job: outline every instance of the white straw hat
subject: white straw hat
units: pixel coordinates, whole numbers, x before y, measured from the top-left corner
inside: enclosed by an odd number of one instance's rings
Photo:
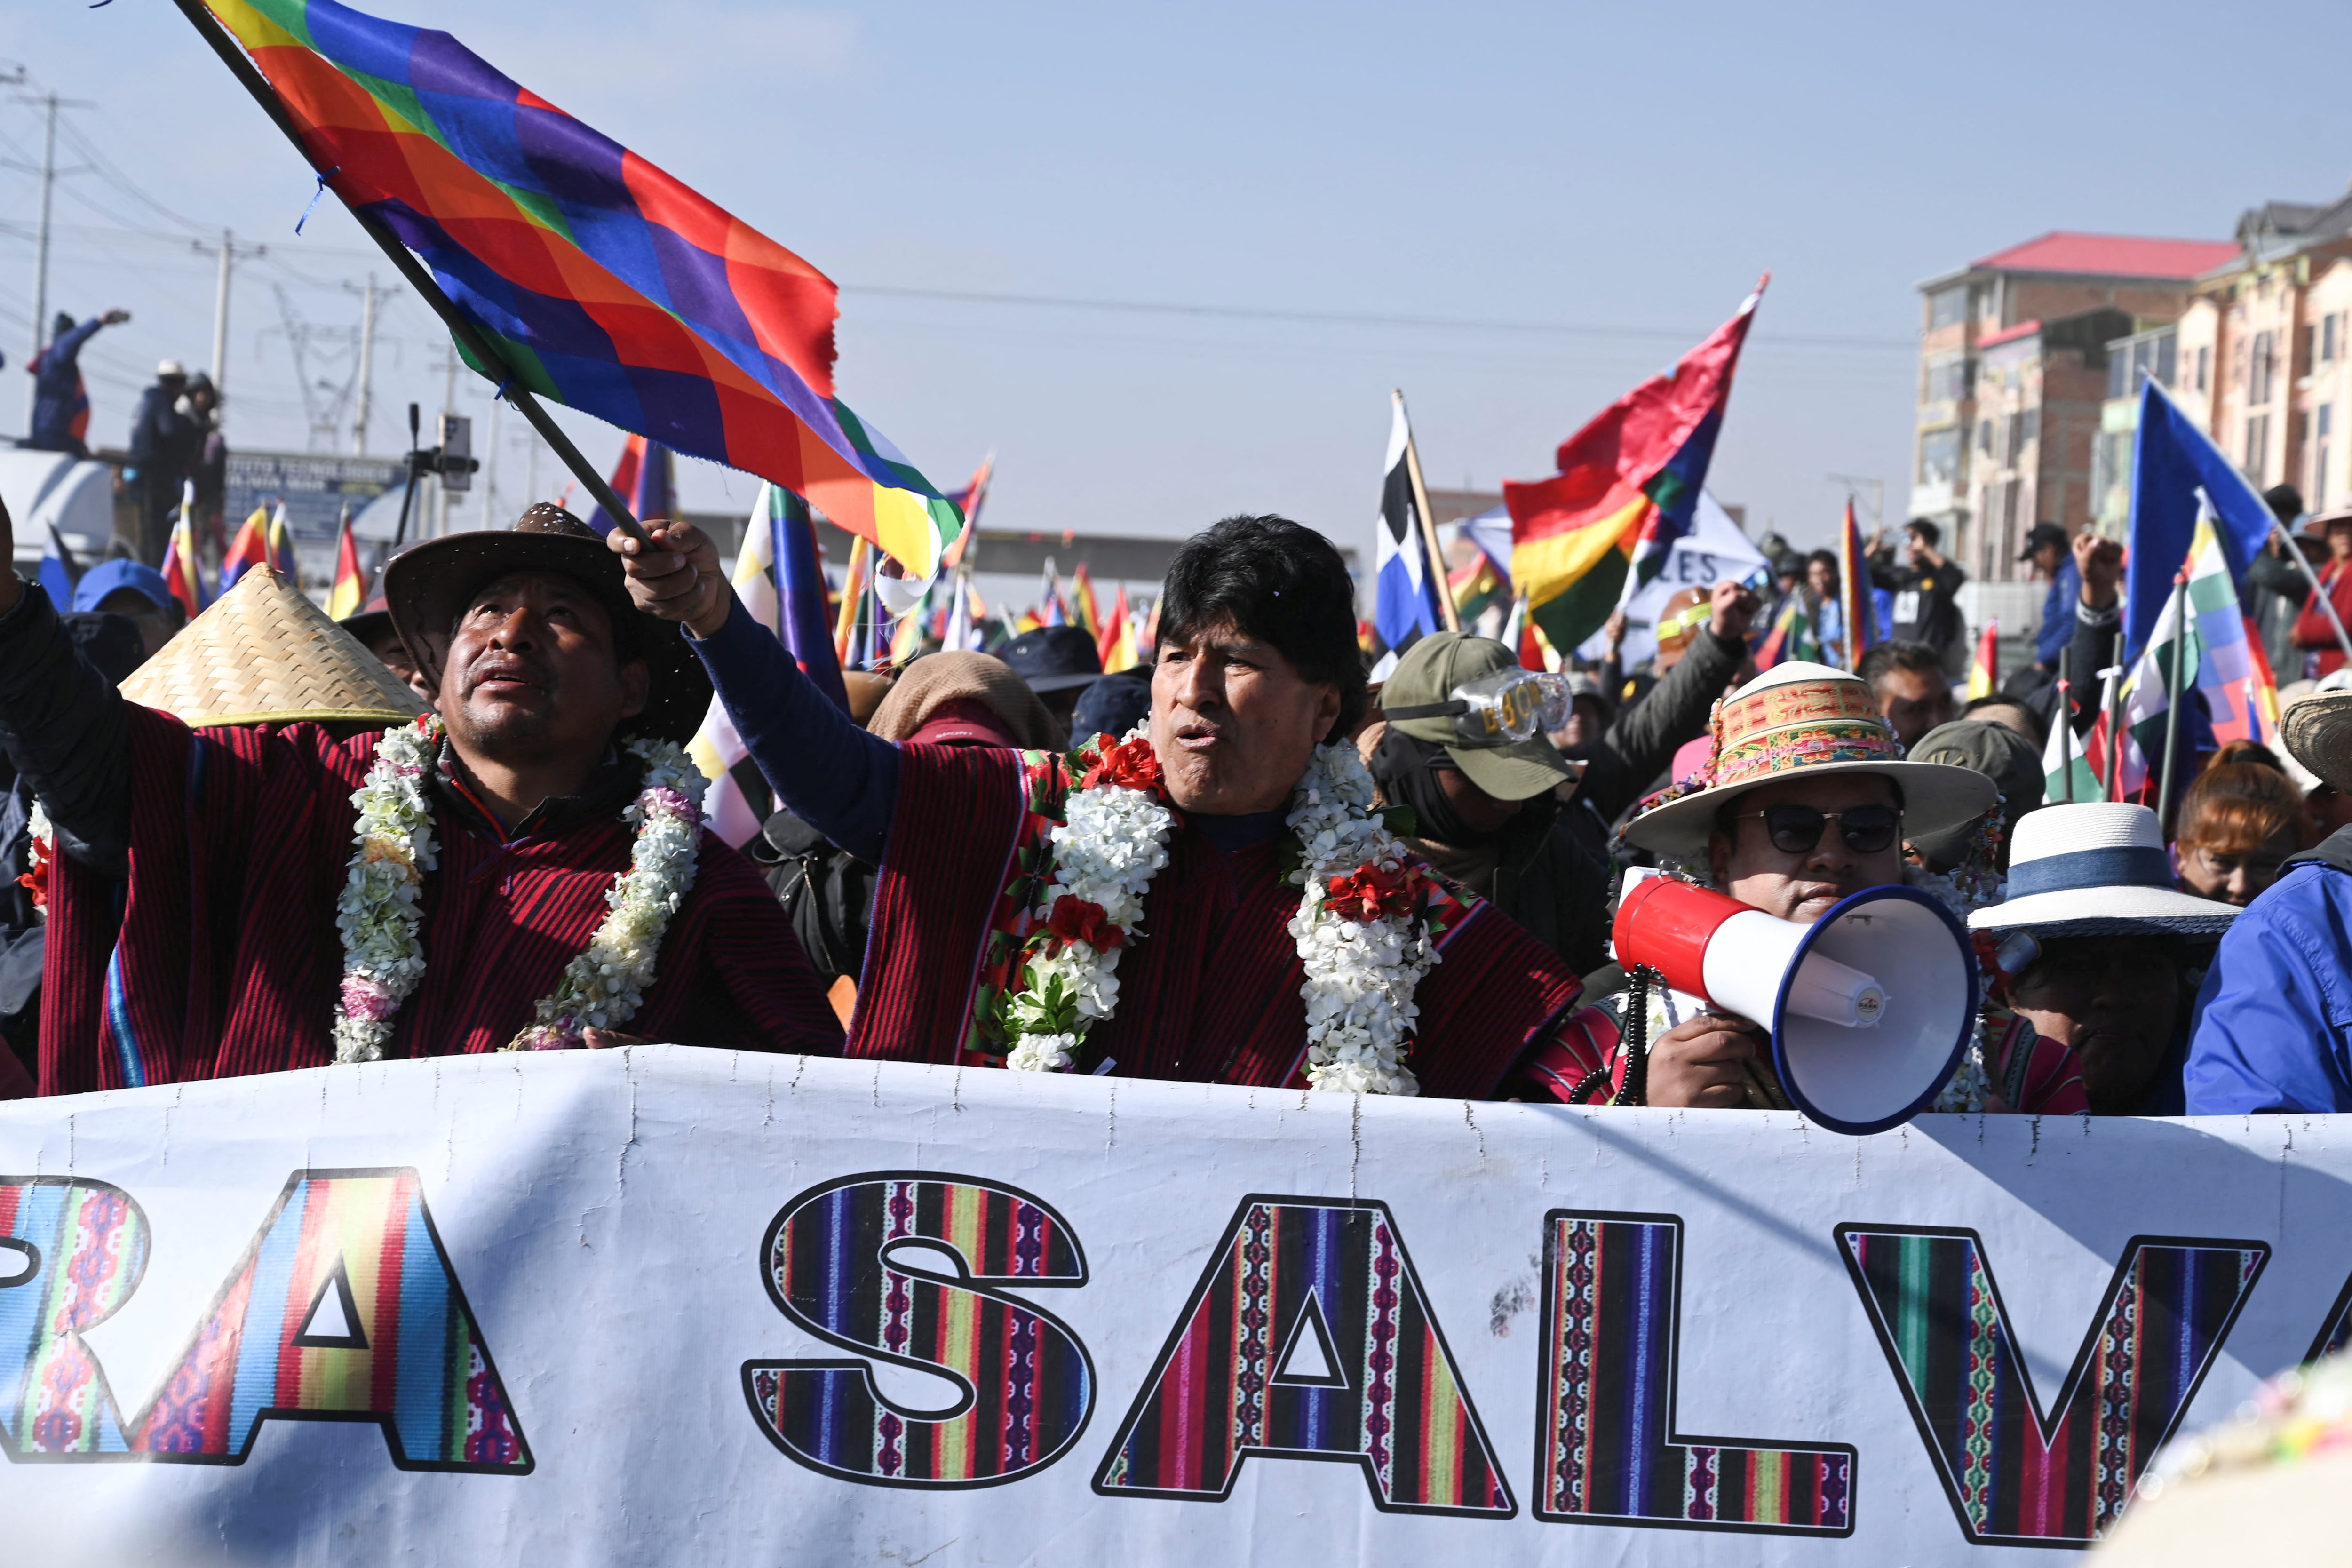
[[[1711,724],[1714,747],[1701,790],[1654,805],[1633,818],[1623,830],[1627,842],[1659,853],[1681,856],[1704,854],[1721,806],[1746,791],[1801,775],[1809,778],[1842,773],[1874,773],[1895,782],[1901,793],[1906,836],[1927,834],[1961,826],[1999,804],[1998,791],[1990,778],[1965,767],[1908,761],[1864,683],[1852,674],[1819,664],[1792,660],[1775,667],[1717,703]]]
[[[2015,829],[2005,902],[1972,912],[1968,922],[1973,931],[2028,930],[2042,937],[2140,934],[2219,935],[2239,914],[2237,907],[2177,891],[2155,811],[2136,804],[2084,803],[2045,806],[2021,818]]]

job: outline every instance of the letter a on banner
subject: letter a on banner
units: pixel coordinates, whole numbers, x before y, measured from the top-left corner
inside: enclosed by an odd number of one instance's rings
[[[263,1421],[271,1418],[371,1421],[383,1426],[395,1466],[403,1469],[523,1474],[534,1465],[508,1396],[424,1203],[415,1171],[404,1169],[298,1172],[137,1426],[131,1447],[155,1461],[242,1464]]]
[[[763,1278],[775,1305],[795,1323],[831,1343],[949,1379],[960,1391],[955,1405],[940,1414],[906,1411],[881,1396],[866,1359],[744,1363],[745,1394],[762,1430],[786,1455],[814,1470],[862,1484],[932,1489],[978,1488],[1012,1481],[1052,1465],[1076,1442],[1092,1412],[1093,1370],[1084,1346],[1065,1324],[996,1287],[1080,1287],[1087,1277],[1076,1236],[1058,1213],[1027,1193],[976,1178],[899,1171],[861,1174],[815,1187],[793,1199],[771,1225],[763,1248]],[[946,1253],[958,1274],[949,1279],[916,1260]]]
[[[126,1454],[129,1446],[102,1369],[80,1335],[115,1313],[137,1287],[149,1257],[149,1230],[143,1213],[124,1191],[106,1184],[67,1177],[0,1178],[0,1442],[15,1460]]]
[[[1545,1216],[1543,1378],[1538,1407],[1538,1517],[1552,1521],[1833,1536],[1851,1535],[1856,1450],[1846,1444],[1767,1446],[1751,1439],[1686,1436],[1675,1432],[1682,1220],[1675,1215],[1557,1210]]]
[[[2179,1424],[2270,1257],[2263,1241],[2132,1237],[2049,1417],[2039,1406],[1979,1236],[1967,1229],[1841,1225],[1835,1230],[1849,1269],[1968,1540],[1974,1544],[2045,1545],[2090,1542],[2116,1521],[2145,1468]]]
[[[1244,1197],[1093,1482],[1103,1496],[1222,1500],[1230,1495],[1243,1461],[1252,1457],[1350,1461],[1362,1466],[1376,1508],[1389,1511],[1510,1518],[1517,1509],[1385,1203],[1255,1195]]]

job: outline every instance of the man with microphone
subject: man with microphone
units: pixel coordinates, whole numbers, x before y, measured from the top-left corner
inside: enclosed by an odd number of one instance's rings
[[[1998,804],[1992,781],[1965,767],[1907,762],[1865,685],[1852,674],[1796,661],[1776,667],[1721,702],[1714,718],[1714,753],[1706,772],[1654,797],[1623,830],[1627,842],[1662,856],[1667,868],[1780,920],[1811,925],[1853,893],[1904,882],[1906,837],[1964,827]],[[1651,994],[1644,1102],[1656,1107],[1787,1108],[1788,1100],[1774,1079],[1765,1033],[1757,1021],[1687,1007],[1688,1000],[1659,987]],[[2065,1047],[2025,1031],[2010,1031],[1983,1062],[1993,1089],[1984,1109],[2056,1112],[2082,1110],[2081,1077]],[[1620,998],[1583,1010],[1534,1067],[1543,1078],[1582,1089],[1586,1102],[1611,1098],[1625,1079]],[[1630,968],[1644,957],[1621,949],[1617,960]]]

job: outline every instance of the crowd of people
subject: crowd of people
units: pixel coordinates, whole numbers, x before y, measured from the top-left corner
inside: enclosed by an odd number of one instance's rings
[[[185,487],[193,486],[199,536],[213,546],[214,564],[227,543],[219,526],[226,483],[227,448],[221,430],[219,389],[205,371],[190,372],[177,360],[163,360],[140,397],[126,441],[121,483],[136,522],[135,535],[120,540],[119,555],[157,569],[163,565]],[[79,355],[100,329],[130,321],[129,311],[114,309],[79,322],[63,311],[55,316],[48,342],[27,365],[35,384],[28,432],[17,444],[26,450],[55,452],[87,459],[90,406]]]
[[[1611,949],[1612,907],[1626,868],[1652,865],[1786,921],[1810,923],[1860,889],[1906,882],[1937,898],[1973,932],[1983,979],[1969,1047],[1937,1110],[2139,1115],[2351,1108],[2352,837],[2337,832],[2352,775],[2352,675],[2295,695],[2279,752],[2242,742],[2203,754],[2168,826],[2140,803],[2043,801],[2046,732],[2095,718],[2031,664],[2000,691],[1963,701],[1953,679],[1958,572],[1926,522],[1881,559],[1894,629],[1849,671],[1802,658],[1756,666],[1759,637],[1780,608],[1728,581],[1697,595],[1643,666],[1529,671],[1502,642],[1453,632],[1420,637],[1370,687],[1347,563],[1321,534],[1276,516],[1230,518],[1185,542],[1169,570],[1152,664],[1108,677],[1082,630],[1046,626],[991,654],[932,652],[828,696],[738,600],[713,541],[682,521],[606,538],[546,503],[509,529],[427,541],[389,562],[370,606],[340,627],[305,606],[256,615],[248,596],[293,590],[261,572],[186,628],[150,568],[116,561],[86,574],[69,608],[12,575],[0,580],[0,740],[11,773],[0,845],[26,872],[0,922],[0,1078],[44,1095],[396,1057],[653,1041],[1242,1084],[1654,1106],[1785,1108],[1761,1025],[1628,979],[1642,957]],[[256,667],[369,668],[365,693],[174,716],[174,660],[211,660],[226,631],[277,640],[250,649]],[[2074,598],[2051,614],[2078,669],[2112,661],[2121,559],[2111,542],[2035,533],[2028,553]],[[717,697],[772,797],[772,816],[740,853],[698,825],[703,781],[683,752]],[[1821,558],[1775,563],[1783,593],[1837,601]]]

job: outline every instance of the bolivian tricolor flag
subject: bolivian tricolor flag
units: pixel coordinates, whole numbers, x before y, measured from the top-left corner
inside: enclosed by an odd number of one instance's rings
[[[1553,479],[1503,486],[1512,522],[1511,577],[1554,647],[1571,650],[1601,627],[1621,598],[1656,575],[1675,541],[1689,532],[1744,339],[1769,274],[1734,316],[1666,373],[1634,388],[1559,447]]]

